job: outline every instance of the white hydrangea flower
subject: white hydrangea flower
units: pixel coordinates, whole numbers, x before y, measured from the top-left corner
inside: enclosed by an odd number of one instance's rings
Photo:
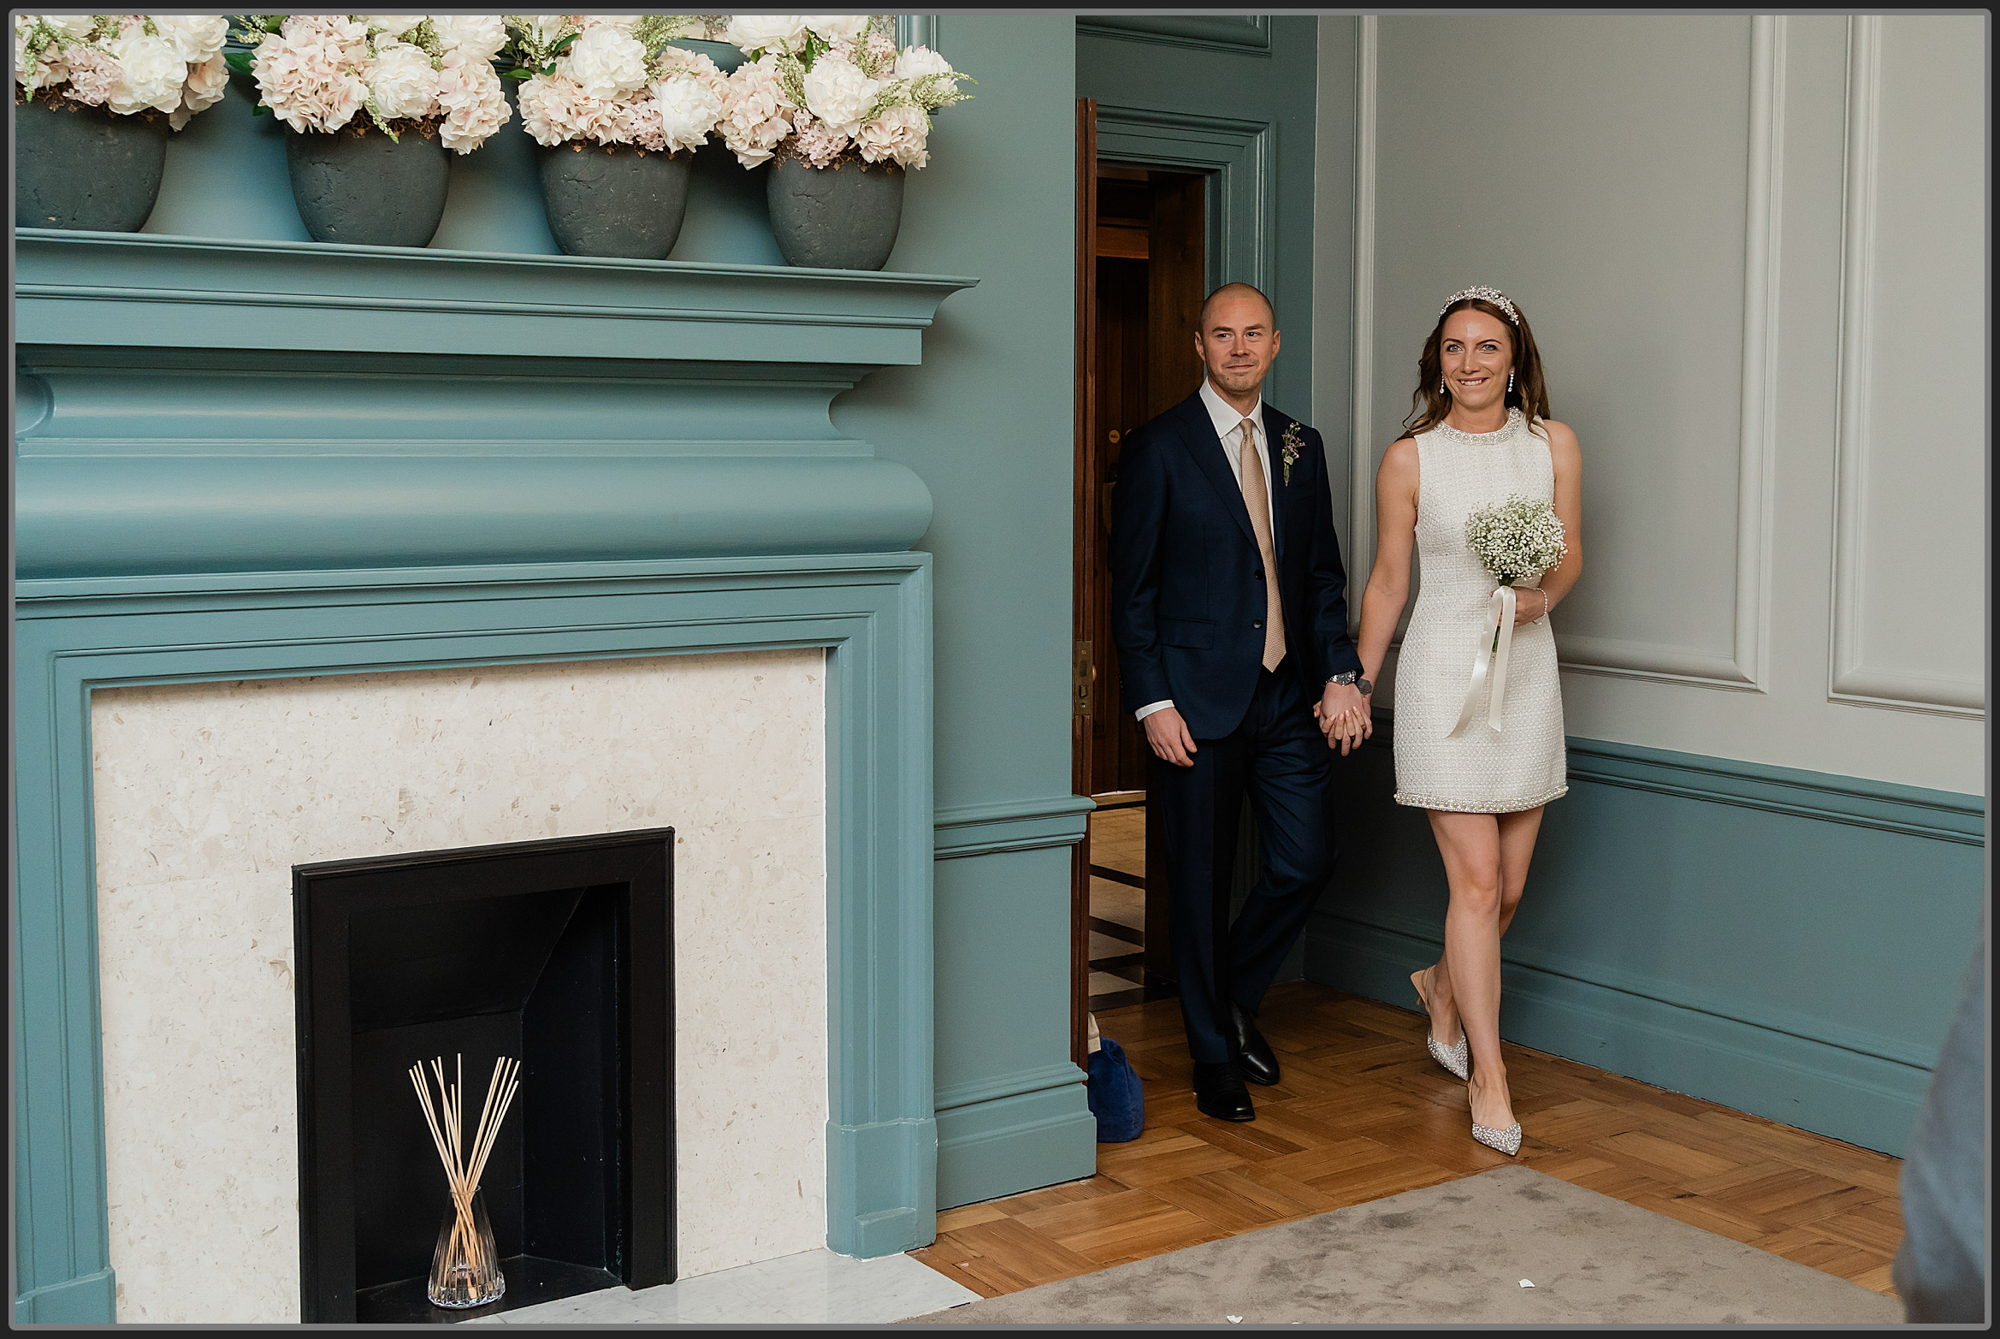
[[[397,42],[380,46],[374,61],[365,75],[377,114],[385,120],[423,117],[433,112],[439,87],[439,77],[428,54],[414,45]]]
[[[181,129],[192,115],[220,101],[224,94],[229,79],[229,69],[223,56],[218,53],[190,71],[180,106],[170,114],[170,125],[173,130]]]
[[[699,147],[715,127],[722,114],[723,100],[720,92],[707,81],[691,73],[681,73],[662,80],[651,87],[658,106],[666,149],[674,152]]]
[[[178,58],[190,65],[201,65],[217,55],[221,50],[227,35],[228,20],[220,15],[189,15],[185,16],[153,16],[157,33],[173,47]]]
[[[858,40],[866,29],[869,22],[869,15],[821,15],[817,16],[801,16],[803,25],[830,44]]]
[[[381,29],[389,38],[400,38],[423,22],[424,15],[364,15],[362,17],[368,26]]]
[[[894,69],[895,79],[910,80],[925,76],[954,73],[947,60],[936,52],[924,46],[911,46],[898,55]]]
[[[503,18],[495,15],[448,14],[434,17],[434,27],[442,47],[448,53],[455,51],[462,52],[468,59],[490,61],[506,45],[507,35]]]
[[[805,76],[803,86],[809,111],[835,133],[849,137],[856,135],[884,86],[880,81],[872,80],[851,61],[832,52],[820,56]]]
[[[723,33],[723,40],[748,53],[754,54],[767,50],[789,50],[800,40],[807,28],[804,16],[764,16],[734,15]]]
[[[598,97],[609,97],[645,86],[649,78],[644,45],[624,30],[604,25],[584,32],[568,50],[568,73],[586,92]]]
[[[929,161],[926,147],[928,130],[922,109],[909,105],[889,107],[876,119],[863,125],[855,138],[861,156],[867,162],[893,161],[907,169],[921,169]]]
[[[106,105],[116,114],[130,114],[149,108],[169,113],[179,106],[188,68],[165,39],[144,33],[142,29],[134,28],[129,34],[113,39],[106,48],[119,64],[120,80]]]
[[[45,14],[32,17],[56,29],[68,37],[81,39],[88,36],[96,26],[97,16],[91,15],[65,15]]]

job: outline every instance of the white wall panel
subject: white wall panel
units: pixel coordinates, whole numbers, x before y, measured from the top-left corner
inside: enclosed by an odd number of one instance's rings
[[[1984,566],[1977,541],[1984,532],[1986,429],[1977,394],[1987,375],[1984,55],[1980,20],[1940,16],[1869,16],[1851,20],[1842,317],[1841,414],[1837,461],[1831,693],[1838,699],[1877,705],[1978,715],[1984,713]]]

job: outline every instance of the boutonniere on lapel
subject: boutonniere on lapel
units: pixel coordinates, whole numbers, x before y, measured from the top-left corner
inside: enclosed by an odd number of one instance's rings
[[[1299,457],[1302,447],[1302,442],[1298,436],[1298,423],[1290,422],[1281,437],[1281,455],[1283,467],[1283,482],[1288,485],[1292,466]]]

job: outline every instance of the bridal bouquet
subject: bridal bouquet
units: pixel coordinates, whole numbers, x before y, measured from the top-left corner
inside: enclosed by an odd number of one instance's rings
[[[222,99],[229,71],[220,53],[228,26],[224,16],[16,14],[14,18],[16,99],[26,103],[44,91],[51,105],[101,106],[118,115],[165,112],[174,131],[182,128],[191,116]]]
[[[1512,493],[1499,503],[1471,512],[1464,527],[1468,546],[1496,582],[1465,700],[1457,721],[1446,737],[1457,737],[1469,728],[1477,713],[1477,699],[1491,667],[1492,685],[1488,706],[1488,725],[1497,734],[1501,729],[1506,679],[1514,618],[1515,583],[1533,581],[1560,563],[1567,552],[1564,528],[1551,503]]]
[[[1501,586],[1534,580],[1560,563],[1567,552],[1563,525],[1550,502],[1531,500],[1521,494],[1511,494],[1500,503],[1471,512],[1466,522],[1467,545]]]
[[[508,15],[515,66],[509,77],[525,80],[518,96],[524,129],[539,143],[549,147],[564,143],[631,144],[640,150],[671,153],[694,149],[705,142],[723,114],[726,78],[708,56],[670,45],[675,38],[698,34],[704,22],[694,15]]]
[[[364,132],[370,125],[397,141],[402,133],[441,137],[444,146],[462,155],[473,151],[512,116],[491,61],[507,41],[501,17],[444,13],[440,15],[242,15],[241,40],[254,51],[235,54],[234,65],[257,80],[260,110],[278,115],[294,132]]]
[[[724,141],[747,169],[777,156],[794,156],[816,169],[846,161],[893,162],[909,170],[927,165],[930,112],[970,97],[958,89],[958,80],[972,81],[935,52],[920,45],[898,50],[883,18],[854,16],[734,16],[722,36],[750,56],[727,80],[721,126]]]

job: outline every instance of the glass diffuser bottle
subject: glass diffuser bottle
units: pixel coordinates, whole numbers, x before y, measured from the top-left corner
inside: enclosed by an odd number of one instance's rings
[[[463,1209],[456,1203],[447,1212],[441,1227],[427,1290],[430,1302],[441,1307],[458,1308],[478,1306],[500,1299],[505,1293],[505,1278],[499,1264],[495,1241],[482,1192],[476,1187]]]

